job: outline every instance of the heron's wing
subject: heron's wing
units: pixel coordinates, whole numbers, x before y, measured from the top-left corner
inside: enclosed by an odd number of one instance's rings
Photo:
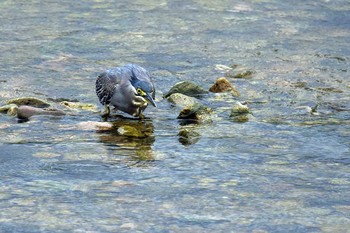
[[[109,104],[113,95],[115,91],[116,86],[120,83],[121,79],[120,72],[115,72],[107,71],[99,75],[96,81],[96,93],[98,97],[101,104],[106,105],[104,104]]]

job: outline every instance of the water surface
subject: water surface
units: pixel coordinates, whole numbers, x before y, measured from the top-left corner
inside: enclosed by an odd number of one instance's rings
[[[6,232],[293,232],[347,232],[350,226],[350,83],[349,79],[350,55],[350,3],[344,0],[324,1],[301,1],[286,2],[270,0],[232,1],[133,1],[33,1],[1,1],[0,6],[0,103],[16,97],[31,96],[47,100],[61,98],[99,105],[94,90],[95,77],[106,68],[131,63],[141,64],[152,73],[157,90],[157,109],[149,107],[145,114],[150,118],[143,121],[116,119],[116,123],[130,125],[142,129],[146,136],[140,138],[121,136],[115,131],[83,130],[76,125],[89,121],[102,121],[97,112],[81,111],[62,117],[35,116],[27,122],[19,123],[14,117],[0,115],[0,230]],[[185,80],[192,80],[207,89],[226,72],[216,65],[238,67],[231,71],[250,70],[255,72],[250,79],[229,79],[242,94],[238,99],[228,95],[209,95],[201,101],[214,109],[213,123],[184,125],[176,119],[179,111],[161,97],[174,83]],[[236,100],[248,102],[253,114],[246,123],[238,123],[228,117]],[[185,128],[195,131],[200,136],[187,143],[179,139],[178,132]],[[319,115],[311,115],[306,108],[317,106]]]

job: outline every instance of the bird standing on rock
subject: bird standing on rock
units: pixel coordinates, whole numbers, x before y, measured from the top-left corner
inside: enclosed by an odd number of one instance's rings
[[[153,82],[148,72],[143,68],[134,64],[129,64],[124,66],[108,69],[97,77],[96,84],[96,93],[99,99],[100,103],[104,105],[105,109],[101,115],[105,117],[110,115],[110,110],[109,105],[113,105],[117,109],[135,117],[143,118],[142,112],[145,110],[149,103],[156,107],[155,98],[155,90]]]

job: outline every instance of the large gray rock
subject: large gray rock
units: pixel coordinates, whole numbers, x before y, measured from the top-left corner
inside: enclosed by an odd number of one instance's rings
[[[173,93],[166,99],[170,102],[176,105],[176,106],[183,107],[183,108],[187,106],[193,105],[197,103],[199,103],[198,99],[179,93]]]

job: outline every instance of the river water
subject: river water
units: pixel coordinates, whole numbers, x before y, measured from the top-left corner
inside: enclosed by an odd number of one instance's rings
[[[0,104],[17,97],[30,96],[52,101],[63,99],[95,104],[101,109],[95,94],[94,83],[97,75],[107,68],[134,62],[148,69],[154,77],[158,108],[148,107],[145,113],[148,119],[141,121],[115,118],[116,124],[134,126],[146,134],[142,137],[126,137],[112,131],[99,131],[79,128],[85,122],[102,120],[97,112],[78,111],[63,117],[38,116],[20,124],[14,117],[0,114],[0,232],[7,232],[294,232],[349,232],[350,226],[350,20],[350,2],[345,0],[289,1],[265,0],[233,1],[117,1],[91,0],[73,1],[3,0],[0,4]],[[161,98],[176,82],[192,80],[206,89],[226,73],[225,67],[233,67],[232,74],[241,70],[254,71],[250,78],[229,78],[241,94],[239,98],[224,94],[210,94],[202,100],[215,111],[211,123],[197,124],[184,124],[176,119],[180,110]],[[248,103],[252,113],[244,123],[230,119],[230,111],[237,100]],[[196,137],[186,141],[179,139],[178,132],[184,129],[194,130]],[[309,109],[316,106],[318,114],[310,114]]]

